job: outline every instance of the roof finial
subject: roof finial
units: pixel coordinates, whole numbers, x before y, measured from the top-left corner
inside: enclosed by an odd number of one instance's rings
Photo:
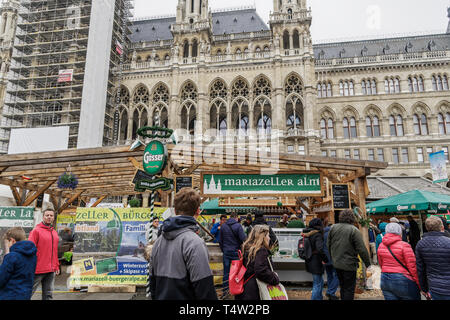
[[[450,34],[450,20],[449,22],[447,30],[447,34]],[[450,7],[447,8],[448,14],[448,18],[450,19]]]

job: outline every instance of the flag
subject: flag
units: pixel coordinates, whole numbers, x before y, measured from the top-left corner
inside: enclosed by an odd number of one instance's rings
[[[116,52],[120,55],[124,54],[123,53],[123,48],[121,44],[120,45],[119,41],[116,41]]]
[[[66,69],[64,70],[59,70],[59,76],[57,81],[58,83],[65,82],[71,82],[73,79],[73,69]]]

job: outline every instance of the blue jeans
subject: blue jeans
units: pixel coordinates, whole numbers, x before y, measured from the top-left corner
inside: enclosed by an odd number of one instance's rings
[[[386,300],[421,300],[420,291],[416,283],[400,273],[381,273],[381,289]]]
[[[323,300],[323,296],[322,293],[324,285],[323,276],[322,274],[313,274],[313,286],[311,300]]]
[[[327,294],[335,296],[338,288],[339,286],[339,279],[338,279],[336,271],[332,265],[327,266],[325,266],[325,267],[327,275]]]
[[[239,258],[237,250],[235,251],[227,251],[223,252],[223,290],[224,294],[228,293],[229,289],[229,284],[228,284],[230,268],[231,266],[231,261],[235,260],[239,260]]]
[[[430,294],[432,298],[432,300],[450,300],[450,296],[437,294],[430,291]]]

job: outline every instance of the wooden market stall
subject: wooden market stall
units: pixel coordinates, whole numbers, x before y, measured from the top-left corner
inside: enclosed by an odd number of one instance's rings
[[[139,194],[144,195],[143,205],[148,206],[149,192],[135,192],[133,181],[138,169],[142,169],[143,146],[131,151],[129,146],[98,148],[11,155],[2,156],[0,160],[0,184],[9,186],[14,196],[17,206],[29,206],[40,196],[45,193],[50,195],[50,199],[58,213],[69,208],[75,202],[89,202],[91,198],[96,198],[95,206],[108,196],[125,196]],[[200,180],[202,172],[215,172],[219,173],[234,172],[242,173],[259,171],[263,174],[277,170],[281,172],[319,172],[322,177],[322,196],[308,197],[307,193],[300,198],[280,195],[271,201],[266,199],[249,198],[251,204],[271,205],[280,202],[290,208],[300,207],[308,213],[308,218],[327,215],[334,221],[333,194],[332,188],[334,184],[348,185],[350,201],[360,208],[365,216],[365,200],[369,193],[366,177],[387,167],[387,163],[371,161],[282,154],[274,158],[270,153],[263,156],[253,152],[224,148],[221,154],[209,153],[206,158],[203,152],[205,147],[192,146],[168,145],[168,164],[162,175],[172,179],[178,176],[193,176],[193,187],[202,190]],[[60,175],[70,170],[78,179],[78,187],[74,190],[59,189],[56,183]],[[171,206],[173,199],[174,191],[160,191],[161,206]],[[228,197],[222,200],[225,205],[235,205],[244,206],[247,201]]]
[[[362,218],[366,218],[366,205],[365,200],[369,193],[366,177],[388,167],[387,163],[361,160],[329,158],[317,156],[303,156],[291,154],[259,154],[254,151],[222,148],[219,153],[211,151],[211,146],[177,145],[167,145],[168,156],[167,165],[162,173],[163,177],[178,181],[177,177],[181,177],[180,184],[188,182],[202,193],[206,173],[244,175],[254,173],[265,175],[276,172],[284,174],[315,174],[320,175],[319,193],[314,195],[297,193],[290,195],[281,193],[262,197],[247,195],[245,191],[237,196],[229,195],[221,197],[220,204],[227,206],[259,206],[276,208],[281,206],[292,212],[301,208],[306,214],[306,223],[314,217],[328,217],[333,223],[336,210],[357,206],[360,210]],[[128,146],[97,148],[11,155],[2,156],[0,160],[0,184],[9,186],[14,196],[17,206],[32,206],[38,197],[48,194],[57,213],[75,209],[81,202],[88,203],[95,197],[94,207],[109,197],[121,196],[125,205],[129,195],[143,195],[143,207],[149,207],[150,192],[135,191],[136,175],[143,171],[143,145],[133,150]],[[76,175],[79,182],[75,190],[59,189],[56,182],[62,173],[69,171]],[[166,207],[172,206],[175,193],[174,189],[166,191],[157,191],[161,206]],[[363,237],[368,248],[368,231],[361,226]],[[218,198],[203,193],[203,201]],[[214,263],[221,263],[217,252],[213,257]],[[220,276],[220,270],[213,273]],[[218,249],[210,247],[213,251]],[[205,147],[209,152],[205,153]]]

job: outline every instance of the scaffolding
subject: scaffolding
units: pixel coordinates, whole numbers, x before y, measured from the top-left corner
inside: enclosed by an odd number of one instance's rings
[[[91,5],[93,0],[23,0],[20,4],[17,27],[3,117],[0,128],[9,133],[0,139],[5,141],[9,140],[10,131],[14,128],[32,128],[56,126],[70,126],[68,148],[76,148],[78,135],[88,43],[91,14]],[[113,138],[113,124],[114,106],[111,100],[114,83],[112,70],[120,65],[121,57],[115,50],[116,41],[129,34],[126,21],[130,17],[131,0],[110,0],[115,2],[115,17],[113,25],[113,37],[111,45],[110,73],[108,82],[107,97],[103,144],[110,145]]]

